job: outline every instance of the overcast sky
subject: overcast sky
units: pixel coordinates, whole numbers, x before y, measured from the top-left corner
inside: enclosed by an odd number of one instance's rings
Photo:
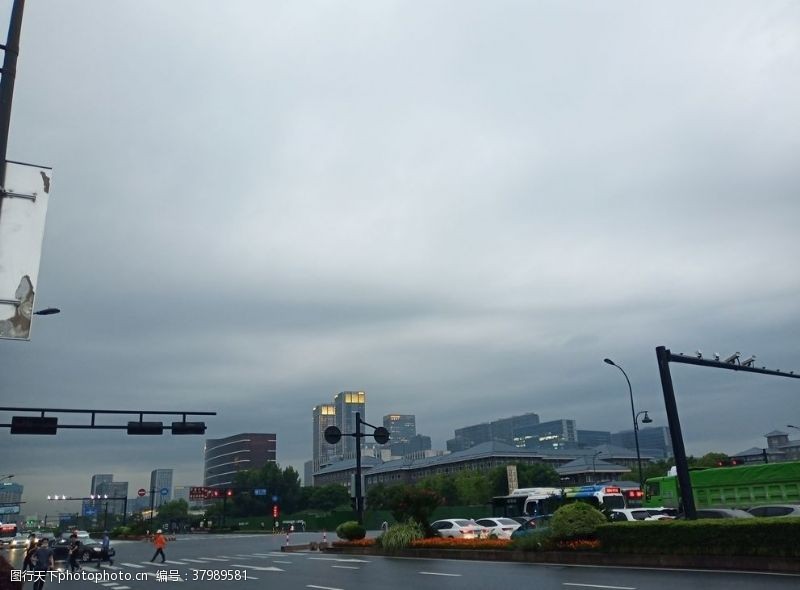
[[[543,419],[572,418],[580,429],[622,430],[632,426],[627,384],[602,358],[612,357],[630,376],[638,409],[649,410],[655,426],[667,425],[654,347],[686,352],[757,354],[760,367],[800,370],[799,245],[800,175],[800,3],[793,2],[383,1],[356,2],[27,0],[7,156],[54,168],[36,307],[60,307],[61,315],[36,318],[31,342],[0,341],[0,395],[7,406],[219,412],[207,421],[211,439],[247,431],[276,432],[279,464],[301,469],[311,455],[311,407],[346,389],[367,391],[367,420],[377,424],[387,412],[416,413],[418,429],[442,449],[455,428],[531,411]],[[202,437],[128,437],[121,431],[63,431],[54,437],[13,436],[0,431],[0,470],[25,485],[26,511],[71,510],[40,501],[47,493],[87,494],[92,473],[112,473],[133,490],[148,486],[152,468],[174,468],[176,485],[202,484]],[[688,452],[736,452],[765,444],[764,433],[800,422],[800,381],[675,365],[672,373]],[[12,1],[3,0],[5,22]]]

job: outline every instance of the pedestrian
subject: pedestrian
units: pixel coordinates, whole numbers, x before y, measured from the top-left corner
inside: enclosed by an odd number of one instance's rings
[[[68,557],[68,561],[71,573],[81,569],[78,559],[81,544],[78,537],[77,529],[73,529],[72,533],[69,538]]]
[[[155,537],[153,541],[154,547],[157,549],[153,557],[150,561],[153,562],[157,556],[161,555],[161,563],[164,563],[166,560],[165,555],[163,551],[167,543],[166,539],[162,533],[162,529],[158,529]]]
[[[54,563],[53,552],[49,545],[48,538],[44,538],[40,541],[40,545],[36,551],[34,558],[36,562],[35,569],[35,573],[34,590],[42,590],[47,574],[46,572],[54,570]]]
[[[35,534],[31,533],[29,537],[28,545],[26,551],[23,562],[22,570],[25,571],[29,569],[32,570],[35,568],[32,562],[32,558],[39,546]]]
[[[108,531],[104,531],[102,541],[102,551],[100,560],[98,562],[97,567],[99,568],[102,562],[107,560],[110,566],[113,565],[113,560],[110,555],[110,539]]]

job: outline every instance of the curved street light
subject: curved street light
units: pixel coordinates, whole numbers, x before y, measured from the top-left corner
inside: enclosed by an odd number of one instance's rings
[[[641,458],[638,435],[638,416],[635,411],[631,383],[626,373],[622,368],[609,358],[605,358],[604,362],[619,369],[625,377],[629,390],[630,399],[633,423],[634,427],[634,434],[637,458],[638,470],[638,477],[640,485],[640,489],[643,489],[642,467]],[[645,411],[645,423],[653,422],[652,421]]]

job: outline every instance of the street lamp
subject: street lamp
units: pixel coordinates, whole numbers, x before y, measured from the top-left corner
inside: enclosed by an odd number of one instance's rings
[[[787,423],[787,427],[792,428],[799,430],[800,430],[800,427],[794,425],[788,424]]]
[[[619,369],[625,377],[629,390],[634,430],[634,434],[637,458],[638,470],[640,489],[643,489],[642,467],[639,443],[638,434],[638,416],[635,411],[631,384],[626,372],[618,365],[614,363],[611,359],[605,357],[604,362]],[[645,411],[645,418],[642,422],[648,423],[652,421]]]

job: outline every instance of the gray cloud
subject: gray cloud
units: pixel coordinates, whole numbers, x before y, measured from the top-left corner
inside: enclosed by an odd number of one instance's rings
[[[368,391],[368,420],[395,411],[416,413],[419,429],[441,447],[456,427],[532,410],[546,419],[575,418],[580,428],[623,430],[631,420],[624,378],[601,362],[608,355],[627,368],[639,406],[665,424],[654,346],[664,344],[676,351],[754,352],[771,368],[796,369],[798,321],[797,218],[800,11],[795,3],[683,3],[666,8],[630,2],[604,4],[442,2],[410,3],[136,2],[64,2],[26,6],[9,153],[11,158],[55,167],[39,283],[38,304],[62,307],[62,315],[36,319],[31,343],[0,342],[0,385],[6,405],[74,407],[211,410],[209,437],[251,430],[277,432],[279,462],[299,468],[310,455],[310,407],[348,388]],[[92,473],[111,472],[135,485],[157,467],[175,467],[177,485],[200,481],[202,438],[131,439],[119,433],[69,432],[42,441],[0,433],[3,471],[16,472],[31,501],[57,485],[67,493],[84,493]],[[673,369],[689,452],[736,451],[765,443],[762,435],[797,415],[796,382],[680,367]]]

